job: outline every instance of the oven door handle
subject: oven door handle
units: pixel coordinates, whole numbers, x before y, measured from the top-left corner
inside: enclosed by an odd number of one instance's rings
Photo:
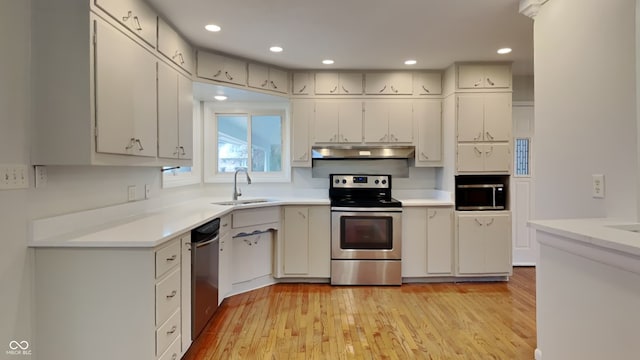
[[[331,207],[331,211],[338,212],[365,212],[388,213],[402,213],[402,208],[398,207],[386,208],[380,208],[364,207],[358,208],[360,207]]]

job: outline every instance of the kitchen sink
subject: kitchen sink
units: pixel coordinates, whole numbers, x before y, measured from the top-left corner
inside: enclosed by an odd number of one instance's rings
[[[214,202],[211,204],[220,205],[225,205],[229,206],[234,205],[247,205],[251,204],[266,203],[274,200],[264,199],[244,199],[242,200],[232,200],[226,201]]]

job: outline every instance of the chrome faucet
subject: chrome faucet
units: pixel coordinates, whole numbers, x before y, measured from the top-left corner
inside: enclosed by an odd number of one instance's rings
[[[248,172],[247,168],[237,168],[234,175],[234,184],[233,199],[234,201],[238,199],[238,197],[242,195],[240,190],[237,186],[237,176],[239,172],[243,172],[246,174],[247,184],[251,184],[251,179],[248,173]]]

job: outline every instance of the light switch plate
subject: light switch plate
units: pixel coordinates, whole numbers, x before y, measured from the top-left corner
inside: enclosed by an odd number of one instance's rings
[[[128,186],[128,201],[135,201],[136,199],[136,186],[134,185],[130,185],[132,186]]]
[[[604,198],[605,196],[605,190],[604,175],[602,174],[593,174],[592,177],[592,194],[593,198]]]
[[[29,188],[28,165],[0,165],[0,190],[25,189]]]

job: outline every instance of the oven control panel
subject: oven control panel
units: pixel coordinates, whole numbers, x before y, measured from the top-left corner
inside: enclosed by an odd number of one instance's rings
[[[342,175],[331,175],[330,180],[332,188],[357,188],[380,189],[386,189],[391,187],[391,175]]]

